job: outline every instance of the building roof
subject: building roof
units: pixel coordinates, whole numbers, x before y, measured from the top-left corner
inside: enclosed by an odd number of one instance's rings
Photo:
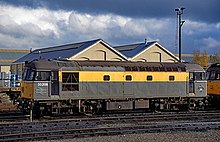
[[[4,49],[0,49],[0,65],[9,65],[13,62],[29,53],[31,51],[29,50],[12,50]]]
[[[156,41],[151,41],[153,42],[140,43],[136,44],[133,44],[120,46],[113,47],[117,50],[129,58],[133,59],[147,50],[154,46],[154,45],[158,47],[168,54],[176,60],[178,61],[178,58],[173,54],[161,45]]]
[[[82,42],[70,44],[57,46],[45,48],[38,49],[17,60],[16,62],[23,62],[28,61],[39,58],[52,59],[56,59],[60,58],[63,59],[67,59],[72,57],[82,52],[86,49],[87,49],[100,42],[101,42],[104,44],[113,51],[124,58],[127,58],[122,55],[122,54],[110,46],[105,42],[101,39],[98,39],[94,40]]]
[[[129,58],[131,58],[135,56],[139,53],[140,53],[145,50],[145,49],[149,47],[155,43],[157,42],[155,41],[152,42],[142,43],[140,43],[127,45],[119,46],[115,46],[114,48]]]

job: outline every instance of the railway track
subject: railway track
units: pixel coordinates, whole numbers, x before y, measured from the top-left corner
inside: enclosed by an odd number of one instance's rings
[[[216,123],[211,122],[208,122],[204,123],[189,123],[169,124],[158,124],[155,126],[154,124],[150,125],[143,125],[119,127],[106,127],[86,128],[76,129],[56,130],[45,131],[33,132],[20,133],[12,134],[7,134],[0,137],[5,141],[21,141],[42,140],[65,139],[70,138],[95,136],[112,135],[130,134],[139,133],[148,133],[157,132],[178,131],[206,131],[212,129],[220,129],[220,122],[214,122]]]
[[[88,116],[76,116],[79,118],[73,117],[75,116],[59,117],[50,117],[42,120],[49,120],[47,119],[54,120],[59,120],[66,119],[75,120],[80,119],[80,121],[97,121],[101,122],[103,120],[107,122],[108,121],[116,121],[120,122],[121,121],[128,121],[126,120],[137,121],[139,120],[144,121],[154,121],[158,120],[162,121],[173,120],[198,120],[204,118],[202,119],[210,118],[214,119],[215,118],[219,118],[220,116],[220,111],[196,111],[192,112],[171,112],[153,113],[131,113],[113,114],[96,115]]]
[[[22,122],[14,123],[8,123],[0,124],[0,141],[23,141],[53,139],[58,139],[78,137],[98,136],[107,135],[115,135],[122,134],[139,133],[154,132],[177,131],[203,131],[211,129],[220,129],[220,112],[207,112],[205,113],[178,114],[168,114],[164,115],[160,114],[156,115],[134,116],[121,116],[85,118],[67,119],[47,121]]]
[[[0,122],[15,122],[27,120],[29,119],[29,116],[27,115],[23,115],[23,113],[19,111],[1,111],[0,114]]]

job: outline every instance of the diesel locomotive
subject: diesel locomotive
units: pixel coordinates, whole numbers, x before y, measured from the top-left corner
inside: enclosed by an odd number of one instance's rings
[[[198,109],[203,109],[207,104],[207,94],[206,90],[207,82],[203,68],[195,64],[151,62],[110,61],[75,61],[48,59],[36,59],[25,64],[23,75],[21,94],[19,104],[22,109],[28,111],[31,106],[35,114],[41,115],[45,115],[69,113],[94,113],[110,111],[137,110],[175,110]]]
[[[219,107],[220,99],[220,63],[214,63],[216,64],[212,64],[207,70],[207,93],[211,100],[212,105],[215,106]]]

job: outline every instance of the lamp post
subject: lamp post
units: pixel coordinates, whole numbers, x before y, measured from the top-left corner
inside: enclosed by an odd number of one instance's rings
[[[181,62],[181,28],[183,25],[185,21],[182,21],[181,18],[182,13],[183,15],[183,10],[186,8],[176,8],[175,10],[177,15],[178,21],[178,25],[179,39],[179,62]]]

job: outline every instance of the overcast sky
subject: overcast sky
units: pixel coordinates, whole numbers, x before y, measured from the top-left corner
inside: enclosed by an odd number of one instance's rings
[[[157,41],[171,52],[178,53],[176,34],[177,34],[176,27],[176,19],[177,17],[174,9],[182,7],[186,8],[182,17],[185,22],[182,28],[182,53],[192,53],[198,49],[202,52],[205,51],[210,54],[214,54],[220,50],[220,0],[0,0],[0,49],[33,49],[78,42],[101,38],[112,46],[144,42],[145,37],[148,41]]]

